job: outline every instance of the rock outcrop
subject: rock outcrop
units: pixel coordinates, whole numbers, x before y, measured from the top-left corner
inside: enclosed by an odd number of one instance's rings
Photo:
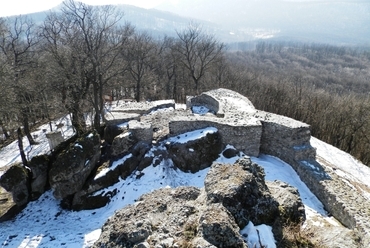
[[[111,148],[111,156],[117,157],[118,156],[128,152],[131,147],[136,144],[138,140],[134,137],[132,133],[128,131],[125,131],[120,134],[116,136],[113,140]]]
[[[93,247],[231,247],[248,247],[240,233],[240,227],[244,227],[250,220],[257,223],[275,222],[280,215],[278,202],[272,197],[264,181],[263,168],[251,162],[249,158],[242,158],[233,165],[217,164],[213,165],[206,177],[205,187],[201,189],[193,187],[163,188],[144,195],[138,199],[136,203],[119,211],[104,224],[101,236]]]
[[[101,155],[100,146],[100,136],[96,133],[91,133],[79,139],[63,152],[59,154],[55,161],[52,164],[49,174],[49,180],[54,196],[58,199],[62,199],[73,194],[82,189],[82,187],[99,160]]]
[[[49,161],[49,157],[46,155],[42,155],[34,157],[33,157],[29,163],[28,164],[29,169],[30,167],[32,177],[31,178],[31,200],[35,200],[36,199],[44,193],[48,185],[49,185],[48,180]]]
[[[238,226],[242,228],[250,221],[258,225],[263,223],[266,224],[272,224],[278,215],[278,203],[271,195],[265,183],[264,178],[265,176],[263,168],[256,164],[251,162],[250,159],[245,158],[237,161],[234,165],[222,164],[214,164],[208,174],[205,180],[205,188],[207,195],[207,203],[220,203],[233,215]]]
[[[289,223],[294,225],[295,224],[299,225],[303,223],[306,218],[304,205],[299,194],[298,190],[292,186],[284,182],[278,181],[268,182],[267,180],[266,184],[270,192],[274,199],[278,202],[281,221],[284,224]]]
[[[22,206],[28,203],[30,195],[30,182],[29,171],[21,164],[15,164],[8,169],[0,178],[0,186],[4,188],[6,191],[11,192],[13,200],[17,206]]]

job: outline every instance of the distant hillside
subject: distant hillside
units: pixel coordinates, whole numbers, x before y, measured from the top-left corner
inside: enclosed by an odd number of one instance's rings
[[[204,30],[215,35],[220,40],[226,43],[241,42],[264,39],[268,39],[323,43],[338,45],[370,45],[370,1],[345,0],[341,1],[328,0],[318,1],[300,1],[296,2],[280,0],[233,0],[229,1],[217,0],[200,0],[196,1],[184,0],[172,1],[168,0],[154,9],[146,9],[128,5],[116,5],[125,13],[123,22],[129,22],[135,26],[137,30],[146,31],[155,37],[166,35],[171,36],[176,35],[176,31],[187,27],[190,22],[195,22],[201,24]],[[48,12],[47,11],[27,15],[34,19],[36,23],[41,23]],[[57,6],[53,10],[57,11],[61,6]]]
[[[157,8],[163,10],[168,11],[192,18],[198,17],[202,19],[222,25],[222,27],[231,31],[242,39],[248,34],[256,37],[282,37],[289,39],[311,42],[315,42],[354,45],[368,43],[370,36],[370,1],[343,0],[341,1],[325,0],[321,1],[303,1],[265,0],[261,1],[253,0],[233,0],[229,1],[217,0],[201,0],[195,1],[185,0],[173,1],[168,0]]]
[[[185,17],[165,11],[154,9],[146,9],[130,5],[121,4],[116,7],[124,12],[124,16],[122,20],[122,24],[128,22],[135,26],[137,30],[145,31],[154,36],[154,38],[165,35],[170,36],[176,36],[176,30],[180,30],[186,28],[191,22],[195,22],[201,24],[204,28],[206,30],[212,33],[214,33],[223,40],[228,40],[227,36],[228,32],[221,29],[218,24],[216,24],[202,20],[193,18]],[[41,24],[47,15],[49,11],[44,11],[25,15],[33,19],[37,24]],[[53,11],[59,11],[61,5],[60,5],[50,10]]]

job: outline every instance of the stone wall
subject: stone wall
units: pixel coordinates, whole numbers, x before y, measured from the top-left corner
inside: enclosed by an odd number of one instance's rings
[[[209,127],[216,127],[220,133],[223,144],[229,144],[233,145],[236,149],[240,150],[247,154],[251,156],[258,156],[260,148],[260,140],[262,131],[262,127],[259,121],[255,121],[254,124],[249,123],[248,125],[241,125],[214,120],[214,118],[205,117],[201,118],[200,117],[196,118],[181,118],[183,117],[174,119],[169,122],[170,136],[175,136],[182,133],[204,128]]]
[[[220,106],[219,101],[218,101],[213,97],[205,93],[204,93],[199,96],[195,97],[187,97],[187,101],[186,104],[188,109],[190,109],[194,106],[203,106],[207,108],[213,112],[219,117],[223,117],[224,115],[224,113],[222,109],[222,106]]]
[[[270,154],[290,163],[295,163],[296,161],[307,160],[315,160],[316,153],[314,148],[310,144],[311,133],[310,130],[310,126],[306,124],[287,117],[286,117],[260,111],[255,115],[259,116],[262,123],[261,153]]]

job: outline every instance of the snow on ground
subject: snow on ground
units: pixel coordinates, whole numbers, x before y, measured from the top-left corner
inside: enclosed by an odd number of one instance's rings
[[[55,200],[51,191],[47,192],[36,201],[29,203],[27,207],[12,221],[1,223],[0,243],[4,246],[11,247],[89,247],[97,240],[101,233],[100,229],[106,220],[118,210],[129,204],[133,204],[138,197],[143,194],[162,187],[167,187],[190,186],[203,187],[205,177],[209,169],[208,168],[193,174],[183,172],[174,168],[171,160],[164,160],[156,167],[151,166],[143,170],[144,175],[137,179],[136,172],[125,180],[121,180],[116,184],[102,191],[108,192],[117,189],[118,193],[113,197],[111,202],[106,206],[102,208],[94,210],[86,210],[77,212],[64,210],[60,208],[59,201]],[[253,161],[260,164],[265,168],[266,176],[266,180],[273,180],[278,179],[296,186],[299,190],[306,206],[314,210],[315,213],[325,215],[322,205],[300,180],[294,170],[288,165],[280,160],[270,156],[262,156],[259,158],[252,158]],[[248,226],[240,232],[243,234],[248,234],[248,242],[252,243],[258,229],[264,245],[270,245],[267,247],[273,247],[274,242],[270,227],[263,225],[255,226],[250,222]],[[239,157],[227,159],[220,155],[218,162],[234,163]],[[115,162],[122,163],[127,156]],[[187,135],[185,138],[198,136]]]
[[[192,106],[192,110],[193,114],[204,115],[208,113],[209,112],[211,112],[207,107],[203,106]]]
[[[189,132],[167,139],[167,142],[172,143],[186,143],[192,140],[198,139],[204,137],[208,134],[210,133],[211,134],[217,132],[217,129],[213,127],[208,127],[206,128],[197,130]]]
[[[0,223],[0,245],[8,247],[69,247],[89,247],[97,240],[100,235],[100,229],[106,220],[118,210],[129,204],[133,204],[137,198],[143,194],[162,187],[176,187],[181,185],[190,186],[203,187],[204,178],[209,169],[205,169],[194,174],[182,172],[173,168],[170,161],[165,160],[156,167],[151,166],[143,170],[144,175],[137,179],[135,172],[125,180],[121,180],[116,184],[104,190],[106,192],[117,189],[118,193],[113,197],[111,202],[106,206],[100,209],[79,211],[69,211],[61,209],[59,205],[59,201],[55,200],[51,191],[47,192],[36,201],[30,203],[14,220]]]
[[[352,181],[358,181],[370,187],[370,167],[366,166],[349,154],[341,150],[318,139],[312,136],[311,141],[311,145],[316,148],[317,156],[325,160],[331,164],[335,166],[336,170],[333,171],[340,176],[348,179]],[[368,196],[370,200],[370,195],[368,195]]]
[[[46,137],[46,133],[50,131],[49,123],[41,126],[35,132],[31,132],[34,139],[38,144],[30,146],[27,138],[23,136],[23,144],[25,153],[28,160],[35,156],[39,154],[46,154],[50,152],[50,148]],[[18,141],[16,140],[9,145],[5,147],[0,150],[0,168],[14,163],[22,161],[19,152],[18,145]],[[56,131],[56,123],[63,123],[64,126],[57,130],[62,132],[62,136],[66,139],[72,136],[74,133],[69,116],[65,116],[52,123],[53,131]]]

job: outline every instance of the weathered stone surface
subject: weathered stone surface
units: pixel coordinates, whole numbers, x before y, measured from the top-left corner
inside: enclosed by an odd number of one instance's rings
[[[370,247],[370,224],[368,221],[370,218],[370,206],[369,199],[365,197],[347,181],[335,174],[331,165],[326,162],[308,161],[299,161],[301,162],[292,164],[302,180],[318,198],[324,205],[327,210],[339,221],[345,226],[355,231],[354,236],[360,236],[362,247]]]
[[[6,221],[11,219],[12,218],[18,213],[19,213],[22,208],[20,207],[14,202],[11,192],[7,192],[4,188],[0,186],[0,222]]]
[[[137,140],[130,131],[127,131],[119,135],[114,138],[111,147],[111,156],[116,156],[121,155],[128,152],[132,146],[136,144],[137,142]]]
[[[154,158],[150,156],[146,156],[148,151],[151,149],[152,145],[151,143],[143,141],[140,141],[133,147],[131,152],[134,157],[138,158],[139,164],[138,162],[137,169],[141,171],[150,165],[151,165],[153,159]]]
[[[206,207],[201,216],[199,220],[199,232],[202,233],[204,239],[212,244],[217,247],[241,247],[239,248],[247,247],[239,233],[239,228],[233,220],[232,216],[229,212],[223,205],[219,204],[211,204]]]
[[[286,117],[260,111],[254,113],[254,117],[258,118],[262,121],[263,129],[261,139],[261,152],[270,155],[276,156],[289,163],[292,163],[303,160],[315,160],[316,151],[315,150],[310,143],[311,134],[309,125],[293,119]]]
[[[56,160],[52,165],[49,174],[49,182],[53,191],[54,196],[58,199],[62,199],[75,193],[81,189],[89,175],[96,165],[100,158],[101,153],[100,150],[100,138],[98,134],[95,133],[91,133],[79,139],[63,152],[59,154]]]
[[[109,169],[111,163],[107,162],[100,166],[93,179],[86,182],[83,188],[74,194],[71,204],[71,208],[74,210],[78,210],[93,209],[102,207],[106,205],[110,201],[111,197],[115,195],[116,192],[112,191],[105,191],[99,194],[95,193],[100,190],[108,187],[115,184],[119,181],[120,173],[118,169],[112,170]],[[98,174],[104,170],[108,170],[103,175],[99,176]]]
[[[222,117],[224,116],[223,106],[215,99],[211,96],[206,93],[202,93],[201,95],[193,97],[187,97],[187,108],[190,109],[195,106],[200,106],[208,108],[211,111],[217,115],[217,116]]]
[[[103,225],[101,237],[94,245],[94,247],[188,247],[197,247],[197,245],[202,245],[199,247],[247,247],[239,233],[239,229],[230,213],[221,204],[206,205],[204,194],[201,190],[193,187],[181,187],[174,189],[163,188],[144,195],[133,205],[127,207],[119,211]]]
[[[268,223],[266,221],[274,221],[278,220],[277,202],[272,199],[264,182],[264,174],[262,168],[245,158],[240,160],[234,165],[215,164],[208,173],[206,179],[205,187],[201,189],[193,187],[163,188],[141,196],[136,203],[116,212],[103,226],[101,236],[93,247],[248,247],[240,234],[240,227],[250,220],[259,223]],[[243,218],[247,218],[246,222]]]
[[[162,138],[167,138],[167,137],[169,133],[169,123],[171,119],[176,117],[183,116],[187,116],[192,115],[190,111],[189,110],[177,109],[176,110],[172,109],[165,109],[167,110],[156,111],[146,115],[143,115],[140,119],[141,122],[150,124],[152,126],[153,134],[153,140],[158,141],[164,139]]]
[[[185,223],[188,221],[189,217],[199,212],[191,203],[200,195],[200,190],[193,187],[181,187],[176,189],[170,189],[166,188],[158,190],[152,193],[146,194],[139,198],[135,205],[131,205],[119,211],[106,222],[102,228],[102,233],[99,239],[94,245],[94,247],[132,247],[147,242],[152,248],[160,244],[169,239],[178,240],[185,239],[183,231]],[[173,247],[173,243],[170,247]]]
[[[43,156],[39,156],[33,157],[29,163],[28,162],[28,166],[31,170],[31,176],[32,174],[31,183],[31,200],[39,199],[38,198],[39,196],[44,193],[48,183],[49,157],[45,155]]]
[[[242,151],[246,154],[252,156],[258,156],[260,149],[260,142],[262,130],[262,124],[256,119],[251,119],[247,120],[240,116],[233,119],[216,118],[208,116],[186,116],[184,117],[175,117],[169,122],[170,136],[175,136],[187,132],[208,127],[213,127],[217,128],[219,132],[224,145],[229,144],[233,145],[238,150]]]
[[[231,158],[237,156],[239,154],[239,150],[238,152],[235,148],[228,147],[230,148],[226,148],[222,153],[222,155],[226,158]]]
[[[279,204],[279,215],[283,223],[288,223],[303,224],[306,218],[304,205],[297,189],[283,182],[279,181],[272,182],[266,182],[266,184],[273,197]]]
[[[126,126],[114,125],[107,125],[104,129],[104,139],[108,144],[112,144],[115,137],[119,135],[124,132],[127,128]]]
[[[213,164],[205,179],[205,189],[207,193],[207,199],[208,203],[221,203],[234,216],[235,220],[239,227],[244,227],[250,220],[257,225],[264,223],[265,224],[272,224],[278,215],[278,202],[274,199],[272,197],[265,183],[264,178],[265,174],[263,168],[256,164],[251,162],[249,158],[246,157],[238,160],[234,165],[222,164]]]
[[[141,141],[151,142],[153,138],[153,132],[152,125],[149,123],[140,122],[136,121],[130,121],[128,124],[129,131],[132,133],[133,137],[138,140]]]
[[[13,200],[18,206],[22,206],[28,203],[30,195],[30,184],[29,171],[21,164],[15,164],[10,167],[0,178],[0,186],[4,188],[6,191],[11,192]]]
[[[129,121],[134,120],[139,120],[140,118],[140,114],[136,113],[130,113],[120,112],[119,110],[117,111],[108,112],[105,116],[105,117],[107,121],[107,126],[116,126]]]
[[[153,111],[160,109],[169,108],[175,108],[175,101],[173,100],[157,100],[159,101],[141,102],[122,102],[116,107],[112,113],[120,112],[131,113],[139,114],[141,115],[148,114]]]
[[[222,150],[222,146],[221,139],[218,132],[216,131],[212,133],[208,133],[204,136],[198,139],[193,140],[183,143],[172,142],[166,145],[170,157],[174,163],[176,167],[184,171],[190,171],[194,173],[205,168],[209,167],[212,163],[219,155]]]

